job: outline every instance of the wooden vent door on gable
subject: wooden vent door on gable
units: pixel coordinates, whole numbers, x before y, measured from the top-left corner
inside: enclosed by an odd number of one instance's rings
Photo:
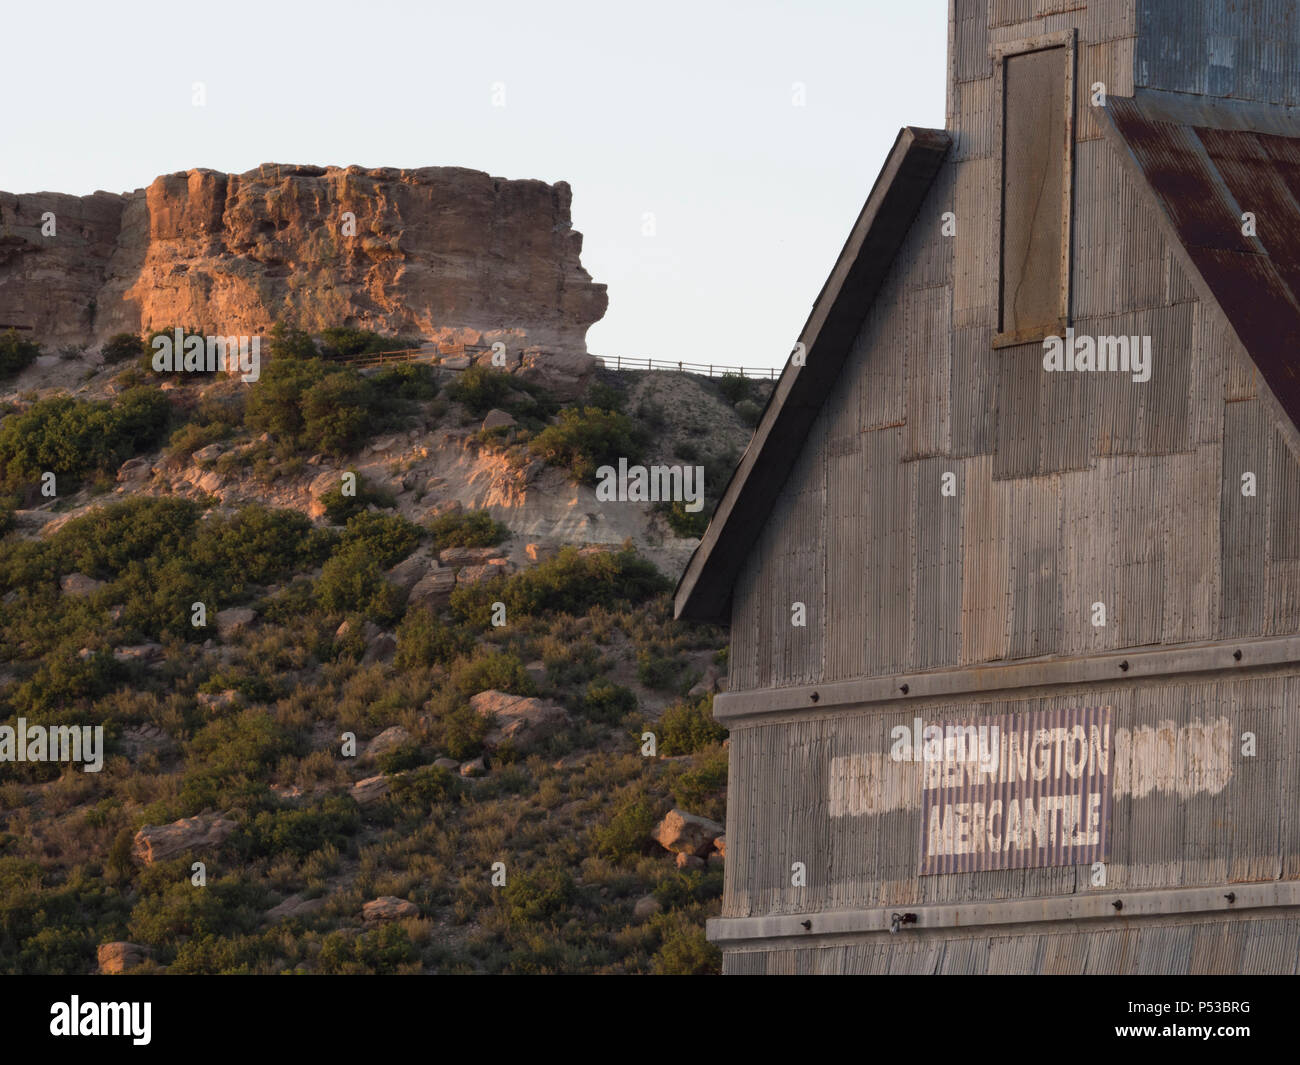
[[[1001,267],[998,345],[1032,342],[1063,333],[1069,317],[1069,258],[1073,84],[1073,49],[1063,45],[1001,56],[1002,108]]]

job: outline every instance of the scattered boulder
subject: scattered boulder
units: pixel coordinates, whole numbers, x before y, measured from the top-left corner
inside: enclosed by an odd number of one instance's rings
[[[450,566],[481,565],[502,555],[501,549],[497,547],[449,547],[442,549],[439,553],[439,558],[442,564]]]
[[[116,475],[116,482],[125,483],[143,480],[151,473],[152,467],[148,458],[140,456],[128,460],[121,465]]]
[[[128,663],[133,662],[145,664],[163,659],[163,648],[161,644],[155,643],[146,643],[115,648],[112,653],[115,660],[121,663]]]
[[[150,958],[152,954],[150,947],[125,941],[114,941],[99,945],[97,949],[97,958],[100,975],[121,974],[139,965]]]
[[[395,725],[383,731],[372,740],[366,748],[366,757],[375,757],[390,752],[410,740],[411,736],[407,729],[399,725]]]
[[[193,452],[191,457],[194,462],[202,464],[213,461],[221,455],[224,449],[220,443],[214,443]]]
[[[241,701],[241,694],[236,689],[227,689],[219,693],[198,693],[197,702],[200,707],[209,711],[221,711],[236,705]]]
[[[719,835],[713,842],[714,851],[721,857],[725,859],[726,849],[726,842],[725,835]]]
[[[485,740],[485,746],[493,748],[508,740],[522,751],[546,739],[568,723],[569,715],[561,706],[540,699],[513,695],[495,690],[488,690],[472,697],[469,704],[479,715],[494,720],[494,727]]]
[[[673,808],[650,835],[666,850],[681,854],[704,856],[712,849],[714,841],[725,833],[724,826],[706,818]]]
[[[354,784],[351,790],[352,797],[360,806],[366,806],[379,801],[388,795],[390,788],[389,780],[385,775],[380,774],[362,780]]]
[[[257,616],[257,611],[248,607],[232,607],[218,612],[215,616],[216,627],[219,636],[225,638],[235,635],[248,629],[253,623]]]
[[[415,585],[411,590],[408,597],[408,605],[422,606],[435,610],[440,610],[448,605],[456,583],[455,570],[447,567],[440,567],[428,571]]]
[[[419,909],[414,903],[394,896],[382,896],[364,904],[362,909],[363,919],[367,922],[374,922],[418,917]]]
[[[324,897],[309,899],[300,894],[293,894],[264,913],[264,919],[271,922],[275,922],[293,917],[305,916],[317,911],[324,906]]]
[[[423,551],[418,551],[387,571],[388,579],[408,594],[427,574],[431,568],[436,568],[438,563]]]
[[[132,855],[135,860],[145,865],[174,858],[196,849],[219,847],[238,827],[237,822],[210,815],[200,815],[161,826],[146,826],[139,830],[134,837]]]
[[[366,665],[389,660],[395,655],[397,648],[397,641],[391,633],[381,633],[370,640],[362,659],[362,664]]]
[[[633,914],[636,919],[645,920],[662,911],[662,904],[652,895],[646,895],[638,899],[634,907]]]
[[[491,409],[484,418],[481,427],[484,431],[499,428],[507,428],[515,426],[517,422],[509,413],[498,409]]]
[[[693,854],[677,853],[675,859],[676,867],[680,870],[684,870],[704,868],[706,863],[704,859]]]
[[[720,671],[716,665],[710,665],[706,670],[703,678],[689,690],[688,696],[693,697],[716,693],[719,691]]]
[[[465,566],[460,569],[456,579],[458,584],[476,584],[501,575],[507,575],[513,572],[514,568],[507,559],[501,558],[490,559],[486,564]]]
[[[458,356],[443,356],[440,361],[440,364],[443,368],[453,370],[467,370],[471,363],[470,357],[466,355],[460,355]]]
[[[434,766],[441,769],[454,772],[458,772],[460,768],[460,764],[457,760],[446,757],[440,757],[433,762]]]
[[[536,347],[529,347],[523,351],[520,369],[516,372],[521,379],[541,386],[562,399],[576,399],[581,395],[597,366],[596,357],[580,352],[548,352]]]
[[[459,772],[462,777],[476,777],[484,775],[487,772],[485,760],[481,755],[480,757],[467,761],[459,766]]]
[[[94,579],[86,575],[77,573],[63,575],[60,580],[60,587],[64,594],[79,598],[88,597],[106,586],[107,582]]]

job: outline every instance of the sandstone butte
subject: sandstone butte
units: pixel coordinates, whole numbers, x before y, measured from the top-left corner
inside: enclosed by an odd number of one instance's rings
[[[500,339],[511,351],[531,346],[554,352],[586,353],[585,332],[607,309],[605,285],[594,283],[579,261],[583,237],[571,227],[569,184],[499,178],[464,168],[374,169],[265,164],[239,176],[203,169],[160,176],[147,188],[124,194],[98,192],[82,197],[54,193],[0,194],[0,326],[28,326],[43,344],[96,344],[116,333],[183,326],[226,335],[263,335],[276,320],[312,331],[340,324],[448,343],[490,344]],[[44,213],[54,212],[55,235],[42,235]],[[346,211],[355,216],[355,235],[345,235]]]

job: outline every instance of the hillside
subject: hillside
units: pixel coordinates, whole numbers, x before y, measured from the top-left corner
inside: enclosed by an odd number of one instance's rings
[[[726,675],[724,631],[673,622],[668,593],[748,439],[764,385],[667,373],[606,373],[585,358],[514,360],[505,371],[457,358],[363,371],[329,359],[303,334],[279,328],[257,381],[151,372],[143,347],[37,358],[1,385],[0,726],[103,725],[107,752],[101,772],[41,762],[0,763],[0,970],[11,972],[711,972],[718,961],[701,930],[720,893],[725,782],[725,734],[710,718],[711,695]],[[622,457],[633,463],[703,465],[707,500],[699,514],[668,504],[598,500],[593,469]],[[40,494],[50,472],[58,494]]]

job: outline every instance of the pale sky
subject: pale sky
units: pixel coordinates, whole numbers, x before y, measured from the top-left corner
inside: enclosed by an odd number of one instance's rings
[[[0,88],[3,110],[0,188],[11,193],[121,191],[144,187],[158,174],[200,167],[239,173],[264,162],[403,167],[463,166],[501,177],[570,182],[575,225],[584,235],[583,263],[595,281],[607,283],[611,307],[587,335],[591,352],[763,367],[783,364],[901,126],[944,126],[947,0],[645,3],[493,0],[489,3],[345,2],[104,3],[84,0],[7,6]],[[191,105],[194,81],[206,83],[206,107]],[[493,106],[494,84],[504,84],[505,107]],[[643,235],[647,215],[653,215],[654,236]]]

